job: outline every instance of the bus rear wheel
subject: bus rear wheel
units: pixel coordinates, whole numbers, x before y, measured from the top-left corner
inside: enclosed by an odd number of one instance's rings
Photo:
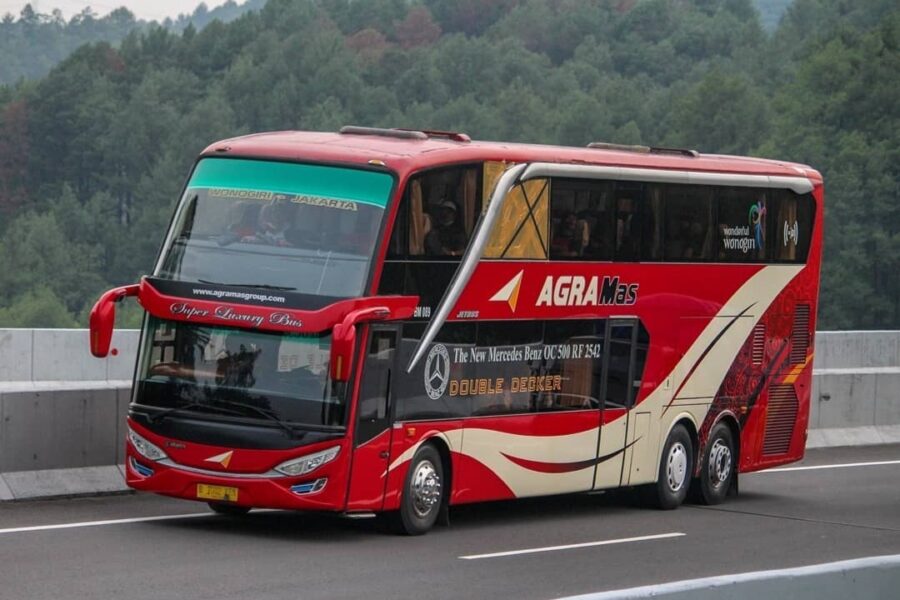
[[[420,535],[426,533],[436,522],[444,502],[445,492],[443,466],[439,453],[433,445],[425,444],[420,447],[413,457],[406,478],[401,499],[400,510],[388,516],[390,528],[396,533],[404,535]]]
[[[699,482],[699,500],[702,504],[711,505],[719,504],[724,501],[732,484],[735,471],[735,461],[734,442],[731,430],[726,424],[720,422],[712,429],[702,461]]]
[[[230,516],[243,516],[249,513],[251,509],[248,507],[220,502],[208,502],[209,507],[214,513]]]
[[[670,510],[676,508],[683,503],[687,495],[690,485],[693,466],[693,446],[690,436],[684,426],[679,424],[672,429],[665,443],[660,463],[656,484],[647,488],[647,499],[652,506],[664,510]]]

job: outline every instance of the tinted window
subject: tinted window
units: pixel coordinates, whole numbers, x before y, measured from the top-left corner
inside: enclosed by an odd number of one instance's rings
[[[468,244],[481,210],[481,169],[475,165],[434,170],[414,177],[409,182],[400,204],[389,243],[388,251],[379,286],[379,294],[403,294],[421,296],[415,318],[429,318],[442,297]]]
[[[472,415],[532,412],[540,401],[543,393],[537,389],[536,379],[542,375],[542,352],[543,324],[539,322],[488,322],[479,324],[474,354],[469,357],[471,367],[465,370],[466,376],[456,384],[451,383],[451,387],[459,386],[458,391],[472,396]],[[528,384],[535,380],[535,385]]]
[[[560,389],[544,395],[539,404],[540,410],[563,410],[599,408],[601,395],[602,360],[606,325],[605,319],[592,321],[560,321],[548,326],[544,344],[549,350],[545,365],[545,371],[548,375],[560,378]]]
[[[713,221],[713,189],[709,187],[693,186],[672,186],[665,188],[665,212],[666,216],[665,227],[665,260],[682,261],[703,261],[711,259],[714,234]]]
[[[777,190],[772,195],[771,207],[772,213],[769,219],[770,227],[774,228],[773,239],[772,259],[776,262],[805,262],[808,252],[812,233],[814,217],[814,200],[810,194],[798,195],[786,190]]]
[[[480,168],[472,166],[434,170],[414,177],[409,182],[401,203],[390,241],[388,259],[458,260],[465,250],[481,211],[481,195]]]
[[[648,184],[637,182],[554,179],[551,183],[549,257],[554,260],[614,260],[618,262],[656,261],[708,262],[804,262],[808,252],[816,205],[811,195],[797,195],[787,190],[671,184]]]
[[[405,369],[424,330],[424,324],[408,324],[403,325],[400,353],[400,363],[401,373],[392,386],[393,394],[396,404],[396,419],[438,419],[467,416],[471,410],[471,397],[460,393],[459,388],[451,389],[451,382],[463,379],[466,375],[464,370],[467,364],[459,360],[460,356],[470,356],[475,343],[475,323],[447,323],[441,329],[435,341],[430,346],[425,358],[419,361],[412,373],[406,374]]]
[[[592,181],[554,180],[551,199],[551,210],[550,227],[551,231],[550,258],[562,260],[611,260],[613,256],[614,237],[613,230],[614,206],[613,183],[603,181]]]
[[[718,236],[716,258],[721,261],[732,262],[755,262],[764,261],[767,256],[767,230],[766,223],[769,218],[768,195],[766,190],[745,188],[719,188],[717,192],[718,200]]]
[[[642,216],[641,209],[644,205],[644,190],[642,185],[618,181],[615,185],[615,243],[614,256],[617,261],[639,261],[641,254]]]
[[[387,330],[373,329],[370,334],[363,377],[360,388],[357,421],[356,443],[360,444],[374,437],[385,429],[388,412],[388,396],[396,343],[396,333],[393,329]]]
[[[518,321],[446,324],[412,374],[401,373],[394,387],[398,419],[430,419],[526,413],[546,411],[599,409],[605,397],[607,407],[625,407],[633,404],[639,390],[649,345],[646,329],[635,319],[620,319],[609,325],[606,320],[566,320],[547,322]],[[400,364],[405,365],[424,329],[423,324],[406,324],[403,331]],[[604,382],[604,365],[608,373]]]

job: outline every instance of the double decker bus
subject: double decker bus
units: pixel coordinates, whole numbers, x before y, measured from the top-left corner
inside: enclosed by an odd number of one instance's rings
[[[666,510],[679,506],[689,493],[708,505],[722,502],[742,473],[800,460],[806,441],[822,237],[823,180],[818,172],[803,165],[682,150],[596,143],[580,148],[473,141],[462,133],[345,127],[339,133],[285,132],[245,136],[212,144],[195,161],[151,276],[104,294],[91,313],[91,349],[97,357],[109,353],[116,301],[134,295],[146,312],[128,418],[126,479],[135,489],[206,502],[217,512],[239,515],[255,507],[339,512],[348,516],[382,515],[400,533],[424,534],[456,504],[624,487],[640,488],[648,501]]]

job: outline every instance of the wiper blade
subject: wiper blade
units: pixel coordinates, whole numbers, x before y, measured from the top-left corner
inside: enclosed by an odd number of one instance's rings
[[[216,285],[230,287],[240,287],[266,289],[284,291],[295,291],[297,287],[279,286],[264,284],[227,283],[218,282],[201,279],[196,280],[200,283],[211,285]]]
[[[258,414],[263,416],[277,424],[292,438],[297,437],[298,430],[293,427],[286,421],[273,412],[253,405],[239,402],[229,401],[226,403],[232,406],[236,406],[250,410]]]
[[[149,422],[155,424],[176,413],[181,412],[186,412],[196,408],[204,408],[234,415],[242,415],[241,411],[230,410],[217,404],[197,401],[193,401],[186,404],[163,410],[148,418]]]

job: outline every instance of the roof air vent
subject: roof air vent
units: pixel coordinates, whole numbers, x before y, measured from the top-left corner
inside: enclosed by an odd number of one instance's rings
[[[340,129],[340,134],[347,135],[363,135],[388,137],[402,139],[422,140],[429,139],[427,135],[420,131],[380,128],[356,126],[345,126]]]
[[[592,142],[586,147],[595,149],[621,151],[645,154],[671,154],[695,158],[699,157],[699,153],[696,150],[688,149],[661,147],[654,147],[639,145],[632,145],[618,144],[603,142]]]
[[[379,136],[400,139],[423,140],[434,138],[443,138],[451,141],[467,143],[472,141],[466,133],[435,130],[418,130],[398,128],[382,128],[355,126],[345,126],[340,129],[340,133],[346,135],[360,135]]]

